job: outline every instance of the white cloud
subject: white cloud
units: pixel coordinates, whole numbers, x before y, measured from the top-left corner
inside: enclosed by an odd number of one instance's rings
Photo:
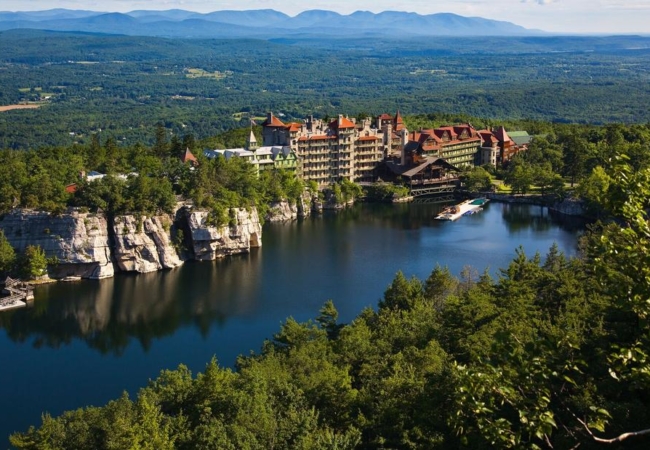
[[[554,3],[558,0],[521,0],[521,3],[535,3],[539,5],[545,5],[553,3]]]

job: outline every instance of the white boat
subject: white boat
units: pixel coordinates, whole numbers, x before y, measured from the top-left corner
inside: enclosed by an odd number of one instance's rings
[[[482,211],[482,206],[486,204],[489,200],[485,198],[479,198],[463,201],[462,203],[445,208],[442,212],[435,217],[436,220],[454,221],[462,216],[476,213]]]

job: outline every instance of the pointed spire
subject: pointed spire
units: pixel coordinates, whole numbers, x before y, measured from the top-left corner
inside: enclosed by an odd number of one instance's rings
[[[394,127],[395,131],[401,131],[404,127],[404,123],[400,113],[399,108],[393,120],[394,124]]]
[[[251,126],[251,128],[250,133],[246,143],[246,149],[249,150],[255,150],[258,148],[258,144],[254,133]]]
[[[397,124],[402,124],[404,123],[400,113],[399,108],[396,113],[396,115],[394,119],[396,125]]]
[[[192,153],[189,148],[186,148],[185,152],[181,158],[182,163],[188,163],[188,161],[191,165],[195,165],[198,164],[197,158]]]

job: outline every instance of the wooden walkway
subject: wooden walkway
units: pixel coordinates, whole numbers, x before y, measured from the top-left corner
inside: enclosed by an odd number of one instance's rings
[[[17,280],[7,277],[5,282],[4,293],[8,294],[8,296],[0,297],[0,310],[3,310],[26,306],[28,301],[33,300],[33,289],[30,285],[19,280]]]

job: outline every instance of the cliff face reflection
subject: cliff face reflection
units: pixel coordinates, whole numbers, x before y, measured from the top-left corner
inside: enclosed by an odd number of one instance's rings
[[[5,328],[9,337],[16,342],[31,341],[35,347],[47,346],[56,348],[75,339],[82,339],[92,347],[104,353],[112,352],[119,354],[134,337],[147,349],[152,339],[171,334],[181,326],[195,324],[205,335],[213,324],[223,323],[231,315],[244,315],[255,308],[259,293],[261,249],[255,249],[251,254],[232,257],[224,260],[204,263],[190,262],[180,268],[163,272],[137,275],[121,274],[113,279],[52,284],[38,287],[35,292],[37,300],[32,308],[21,309],[0,315],[0,327]]]
[[[450,223],[433,220],[443,205],[435,204],[388,205],[359,205],[342,211],[287,224],[266,224],[264,232],[264,246],[250,253],[213,262],[192,262],[171,271],[140,275],[120,274],[113,279],[66,284],[58,283],[37,288],[34,307],[0,314],[0,325],[13,342],[26,342],[38,348],[58,348],[79,339],[103,354],[121,354],[132,342],[139,342],[145,352],[155,339],[173,335],[180,327],[196,327],[204,338],[212,328],[224,329],[237,318],[244,318],[248,326],[267,330],[262,338],[270,336],[287,316],[312,318],[327,299],[334,299],[342,321],[352,320],[366,305],[374,307],[397,270],[425,279],[436,264],[447,265],[456,276],[465,265],[471,265],[480,272],[487,268],[494,271],[507,266],[519,244],[529,254],[539,251],[543,256],[555,241],[568,254],[575,254],[576,234],[585,224],[552,217],[545,207],[489,203],[483,212]],[[251,331],[242,326],[222,337],[239,343]],[[241,353],[261,344],[261,340],[242,348]]]

